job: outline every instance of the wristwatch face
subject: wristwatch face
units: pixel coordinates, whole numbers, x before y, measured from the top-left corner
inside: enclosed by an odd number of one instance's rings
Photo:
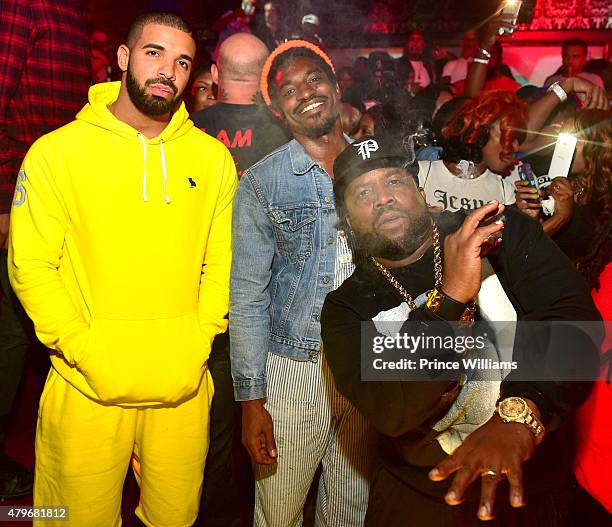
[[[517,417],[524,413],[526,407],[526,403],[521,399],[517,397],[511,397],[502,401],[501,408],[502,413],[508,417]]]

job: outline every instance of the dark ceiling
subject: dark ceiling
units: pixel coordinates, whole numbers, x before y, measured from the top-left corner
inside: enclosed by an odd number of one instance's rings
[[[419,26],[441,40],[457,39],[462,30],[485,18],[498,6],[498,1],[492,0],[375,0],[275,0],[286,23],[295,27],[300,17],[309,12],[317,13],[322,23],[320,34],[330,46],[367,45],[370,35],[364,35],[363,26],[372,22],[377,12],[382,12],[393,21],[393,34],[384,36],[379,35],[372,38],[375,44],[397,45],[410,27]],[[133,18],[139,13],[149,10],[165,10],[179,13],[196,29],[201,40],[214,40],[215,36],[207,30],[224,12],[240,7],[240,0],[137,0],[125,1],[119,9],[116,0],[82,0],[84,13],[91,28],[104,30],[114,42],[121,40]],[[534,4],[535,0],[523,1],[523,12],[528,4]],[[262,8],[263,0],[259,0],[258,12]]]

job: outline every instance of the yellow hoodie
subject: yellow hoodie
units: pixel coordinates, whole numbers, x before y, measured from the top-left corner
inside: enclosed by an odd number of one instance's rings
[[[111,114],[108,107],[118,96],[120,83],[103,83],[90,88],[89,102],[71,123],[39,139],[28,152],[19,175],[10,221],[9,272],[12,286],[35,325],[38,337],[52,352],[52,366],[79,391],[99,401],[130,406],[175,403],[194,395],[201,381],[214,336],[226,330],[231,256],[231,208],[237,182],[235,167],[227,148],[192,125],[183,104],[160,136],[150,140]]]

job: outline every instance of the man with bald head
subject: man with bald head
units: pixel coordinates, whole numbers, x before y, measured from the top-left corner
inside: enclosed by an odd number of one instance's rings
[[[259,88],[259,79],[263,65],[269,53],[268,48],[260,39],[249,33],[239,33],[227,38],[219,47],[218,62],[211,67],[213,82],[218,85],[218,101],[216,105],[192,114],[191,118],[197,126],[223,143],[230,149],[240,177],[243,171],[272,151],[292,138],[265,107],[256,104]]]

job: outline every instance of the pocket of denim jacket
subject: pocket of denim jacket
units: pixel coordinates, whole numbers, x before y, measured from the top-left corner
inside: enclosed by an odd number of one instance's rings
[[[315,222],[317,215],[317,207],[294,206],[296,207],[274,208],[269,209],[269,214],[272,220],[273,230],[279,253],[283,256],[293,261],[298,261],[306,259],[312,254]]]

